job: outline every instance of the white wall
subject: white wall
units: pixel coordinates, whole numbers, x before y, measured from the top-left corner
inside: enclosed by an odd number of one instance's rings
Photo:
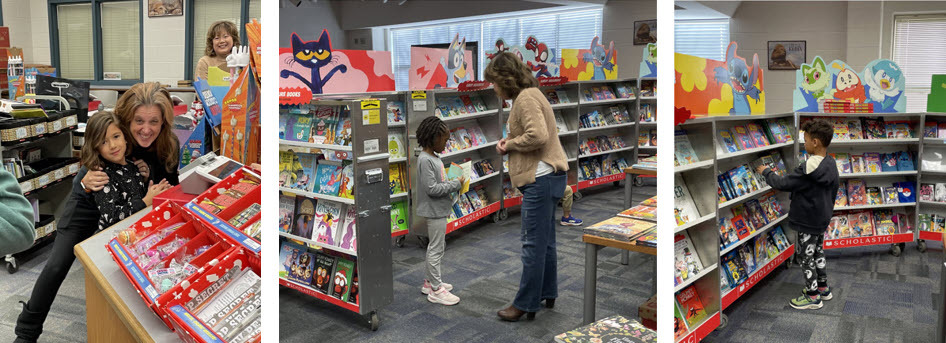
[[[31,1],[2,0],[3,12],[3,25],[10,28],[10,42],[12,47],[18,47],[23,49],[25,63],[43,63],[41,58],[37,58],[37,54],[34,52],[33,25],[31,25]],[[48,63],[48,51],[45,55],[46,60]]]
[[[304,40],[315,40],[324,28],[328,30],[332,43],[332,49],[348,49],[345,31],[341,27],[337,19],[337,8],[341,5],[326,1],[319,1],[314,4],[308,3],[299,7],[291,6],[280,8],[279,17],[279,47],[291,47],[290,35],[295,31]]]
[[[633,45],[634,31],[634,21],[657,19],[657,3],[653,0],[612,0],[607,2],[603,10],[602,35],[605,42],[613,41],[618,52],[618,78],[635,78],[639,76],[640,64],[642,59],[643,49],[646,45]],[[658,42],[660,36],[658,31]]]
[[[792,99],[795,82],[795,71],[768,70],[767,41],[774,40],[805,40],[807,49],[807,61],[811,61],[817,54],[828,60],[838,59],[847,62],[848,40],[848,2],[825,2],[801,6],[798,2],[752,2],[744,1],[733,15],[730,28],[730,40],[739,43],[737,54],[751,63],[753,54],[758,54],[760,66],[764,69],[763,73],[766,95],[766,111],[769,113],[792,112]]]

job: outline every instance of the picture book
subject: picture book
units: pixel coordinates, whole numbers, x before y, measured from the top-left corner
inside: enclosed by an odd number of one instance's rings
[[[890,235],[896,233],[896,225],[893,221],[893,214],[892,210],[886,209],[879,209],[873,211],[873,217],[874,229],[877,235]]]
[[[353,190],[354,184],[355,182],[353,172],[353,164],[349,161],[345,161],[343,165],[341,172],[341,183],[339,187],[338,196],[343,198],[354,199]]]
[[[649,132],[649,146],[657,146],[657,129],[650,129]]]
[[[946,218],[945,216],[936,214],[938,215],[934,215],[932,222],[932,228],[934,232],[943,232],[946,228]]]
[[[649,138],[649,133],[645,131],[641,131],[639,134],[638,141],[638,145],[641,146],[648,146],[649,144],[650,136]]]
[[[596,100],[589,89],[584,89],[582,94],[583,94],[584,101],[590,102]]]
[[[850,155],[847,153],[838,153],[834,154],[829,154],[834,158],[837,165],[838,172],[843,174],[844,173],[852,173],[852,171],[850,159]]]
[[[559,133],[569,131],[567,126],[562,115],[559,111],[555,111],[554,114],[555,119],[556,123],[556,127]]]
[[[836,117],[834,118],[830,118],[834,130],[833,140],[849,140],[850,138],[848,131],[847,124],[843,118]],[[828,120],[829,118],[824,118]]]
[[[899,203],[899,199],[897,187],[883,187],[883,204],[892,204]]]
[[[934,121],[926,121],[924,125],[924,132],[923,137],[926,138],[937,138],[937,129],[938,123]]]
[[[388,131],[388,147],[390,158],[402,158],[406,157],[407,147],[404,143],[405,141],[404,137],[404,133],[400,131]]]
[[[751,122],[746,124],[746,127],[753,141],[753,144],[757,147],[763,147],[769,145],[770,143],[763,130],[761,126],[756,123]]]
[[[918,214],[918,221],[919,229],[922,231],[932,231],[932,219],[930,214],[929,214],[922,213]]]
[[[303,246],[288,240],[280,240],[280,247],[279,260],[280,264],[279,277],[289,279],[295,281],[294,277],[290,277],[297,268],[298,264],[299,255],[306,252],[306,248]]]
[[[332,246],[338,246],[335,239],[339,220],[342,214],[341,203],[330,201],[319,201],[316,206],[314,221],[315,229],[314,227],[313,239],[317,242]]]
[[[464,216],[472,213],[475,209],[469,199],[466,195],[461,193],[458,197],[457,203],[460,207],[461,212]]]
[[[656,221],[656,207],[646,206],[642,205],[638,205],[623,211],[617,214],[619,216],[629,218],[645,220],[652,221]]]
[[[293,151],[279,150],[279,186],[284,187],[291,188],[298,176],[297,174],[302,172],[302,169]]]
[[[726,215],[722,215],[719,219],[720,237],[720,249],[724,249],[738,242],[739,238],[736,232],[736,230],[732,222],[732,218]]]
[[[559,100],[559,103],[570,103],[570,100],[567,93],[564,89],[556,89],[555,92]]]
[[[749,149],[758,147],[754,143],[753,139],[750,136],[746,126],[739,126],[735,126],[731,129],[736,142],[740,149],[741,150]]]
[[[695,285],[690,285],[676,294],[676,300],[682,310],[685,319],[688,325],[692,326],[704,320],[707,315],[705,308],[701,301]]]
[[[946,183],[936,183],[935,186],[934,201],[939,202],[946,202]],[[898,193],[899,194],[899,190]],[[899,199],[899,195],[898,196]]]
[[[863,153],[857,155],[851,154],[851,167],[852,173],[862,173],[866,172],[865,162]]]
[[[750,274],[756,270],[757,266],[754,256],[754,252],[752,250],[751,242],[750,242],[739,247],[736,251],[738,251],[739,257],[743,262],[743,263],[746,268],[746,272]]]
[[[306,239],[311,239],[314,226],[314,220],[316,201],[312,199],[301,196],[297,196],[295,200],[294,219],[291,234]]]
[[[279,198],[279,232],[291,233],[296,197],[280,193]]]
[[[456,131],[459,140],[465,148],[477,146],[478,144],[471,136],[467,130],[463,127],[459,127]]]
[[[849,206],[867,205],[866,185],[863,180],[859,179],[852,179],[848,181],[848,200]]]
[[[840,216],[834,215],[830,220],[828,228],[825,233],[825,239],[827,240],[843,238],[840,233],[839,220]]]
[[[776,121],[764,121],[764,125],[762,126],[769,135],[773,140],[773,142],[778,143],[785,143],[784,137],[782,133],[781,128]]]
[[[474,113],[478,112],[474,104],[470,95],[465,94],[460,96],[460,100],[461,100],[466,110],[466,113]]]
[[[649,343],[657,343],[657,337],[656,332],[647,328],[638,322],[623,317],[619,315],[614,315],[566,332],[555,336],[554,343],[576,343],[609,342],[616,343],[620,342]]]
[[[337,120],[336,127],[334,132],[335,136],[334,140],[334,144],[338,145],[347,146],[352,146],[352,119],[350,115],[350,111],[341,111],[339,116]]]
[[[342,257],[338,257],[335,270],[332,280],[332,287],[330,295],[343,301],[347,301],[351,285],[350,281],[352,277],[355,266],[355,262]]]
[[[311,284],[316,290],[325,294],[329,294],[329,290],[332,283],[333,274],[337,260],[337,258],[323,253],[315,253],[315,269]]]
[[[680,174],[675,174],[674,193],[674,215],[676,220],[677,226],[684,224],[692,220],[695,220],[701,216],[691,196],[689,191]]]
[[[292,189],[302,190],[309,192],[313,192],[313,187],[317,187],[315,169],[318,155],[305,153],[295,153],[295,155],[298,159],[299,165],[301,165],[301,172],[297,173],[297,177],[295,182],[288,186]]]
[[[390,220],[392,228],[391,227],[391,232],[396,232],[403,231],[408,229],[407,225],[408,221],[409,212],[405,201],[400,201],[392,204],[391,211],[391,218]]]
[[[334,139],[335,137],[332,131],[336,128],[337,118],[341,115],[342,109],[336,106],[318,106],[314,108],[314,113],[313,120],[311,124],[310,142],[318,144],[334,144]]]
[[[289,113],[285,115],[287,117],[286,124],[286,130],[285,139],[290,141],[309,142],[310,138],[310,133],[312,125],[312,117],[308,115],[302,114]]]
[[[451,98],[452,102],[452,105],[453,109],[457,112],[454,114],[466,114],[470,113],[470,108],[466,106],[466,105],[463,101],[460,96],[455,96]]]
[[[912,203],[916,201],[915,186],[915,182],[911,181],[896,182],[895,185],[898,189],[898,199],[900,203]]]
[[[680,165],[686,165],[698,162],[700,161],[690,142],[687,136],[686,131],[682,130],[675,130],[674,149],[674,154]]]
[[[390,194],[392,195],[402,193],[406,191],[401,181],[402,164],[399,163],[395,164],[389,164],[389,172]]]
[[[546,97],[550,104],[554,105],[560,103],[560,99],[558,97],[557,93],[553,90],[548,90],[544,91]]]
[[[471,147],[469,144],[470,143],[469,139],[463,139],[460,135],[459,128],[455,128],[451,130],[451,142],[453,146],[454,151],[462,150]]]
[[[703,270],[704,266],[687,231],[684,231],[675,235],[674,240],[674,252],[675,256],[674,267],[675,278],[682,282],[687,280],[699,273]]]
[[[946,122],[939,122],[937,128],[937,136],[935,137],[942,138],[946,138]]]
[[[770,231],[770,234],[773,238],[779,250],[779,251],[783,251],[788,248],[790,244],[781,227],[782,226],[777,226],[776,228]]]
[[[753,239],[753,245],[754,259],[759,266],[763,266],[768,259],[767,254],[767,241],[764,237],[758,236]]]
[[[882,171],[881,158],[879,153],[873,152],[864,152],[865,170],[866,173],[877,173]]]
[[[487,144],[487,138],[479,126],[474,125],[469,128],[468,131],[472,138],[475,139],[477,147],[478,146]]]
[[[863,139],[864,137],[860,119],[853,118],[847,120],[847,125],[848,137],[845,139]]]
[[[893,172],[897,171],[897,166],[899,153],[882,153],[881,156],[882,160],[881,169],[882,172]]]
[[[295,251],[290,257],[294,255],[298,257],[290,267],[290,271],[288,276],[289,280],[295,281],[304,285],[309,285],[313,277],[315,263],[313,254],[304,250]]]
[[[719,135],[724,146],[728,152],[732,153],[740,150],[733,138],[732,134],[729,130],[725,129],[719,130]]]
[[[756,228],[760,228],[768,224],[768,221],[760,203],[758,199],[751,199],[745,203],[746,208],[749,219],[752,224],[752,227]]]
[[[879,119],[863,118],[863,134],[865,139],[880,139],[887,138],[887,135],[885,125],[883,121]]]
[[[739,240],[744,239],[751,235],[753,231],[746,220],[740,215],[736,215],[731,221],[736,233]]]
[[[883,198],[879,187],[866,187],[867,203],[869,205],[879,205],[883,204]]]
[[[347,205],[345,213],[344,220],[341,227],[338,231],[338,236],[336,240],[339,248],[357,251],[356,234],[356,223],[357,213],[354,205]]]
[[[322,162],[318,164],[317,175],[316,179],[319,185],[318,190],[312,190],[314,192],[327,195],[338,196],[339,191],[342,181],[342,166],[336,163],[323,160]]]
[[[901,139],[904,138],[912,138],[912,132],[911,123],[908,121],[896,120],[898,121],[889,121],[885,122],[885,126],[887,131],[887,138]]]
[[[897,171],[911,171],[916,170],[913,161],[912,153],[907,151],[899,151],[897,158]]]
[[[781,204],[777,197],[773,193],[773,195],[766,197],[763,202],[763,208],[766,213],[766,217],[771,221],[776,219],[780,217],[784,214]]]
[[[852,228],[852,231],[860,237],[872,236],[874,235],[873,224],[870,211],[863,211],[854,213],[848,215],[849,224]]]
[[[388,124],[403,123],[405,116],[404,105],[402,101],[389,101],[387,104],[387,120]]]
[[[721,263],[723,263],[727,271],[727,277],[730,285],[735,287],[742,283],[747,279],[748,275],[745,265],[739,257],[738,251],[732,251],[721,258]]]
[[[923,183],[920,187],[919,193],[919,197],[921,201],[934,201],[934,185],[929,183]],[[896,187],[889,187],[893,189],[894,198],[897,199],[899,198],[896,196]],[[887,196],[886,191],[887,188],[885,188],[885,197]],[[946,184],[943,186],[946,187]],[[946,189],[943,190],[946,191]]]
[[[679,340],[686,336],[689,332],[685,324],[685,320],[681,314],[678,305],[674,301],[674,341]]]
[[[655,226],[654,222],[638,220],[629,218],[619,217],[613,217],[608,219],[594,224],[583,229],[583,233],[625,242],[636,242],[637,239],[645,236],[652,231]],[[702,270],[702,266],[697,259],[696,263],[691,269],[693,273],[697,273]]]

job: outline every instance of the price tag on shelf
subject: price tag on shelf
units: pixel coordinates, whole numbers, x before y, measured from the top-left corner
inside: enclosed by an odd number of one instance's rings
[[[363,146],[364,154],[376,153],[380,151],[379,144],[379,139],[369,139],[371,140],[367,140],[363,141]]]
[[[416,111],[423,112],[427,111],[427,101],[425,100],[416,100],[412,101],[413,110]]]

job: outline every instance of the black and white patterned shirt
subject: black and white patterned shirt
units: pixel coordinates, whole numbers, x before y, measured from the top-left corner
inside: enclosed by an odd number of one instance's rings
[[[126,165],[121,165],[108,161],[103,161],[103,171],[107,174],[109,181],[102,190],[92,193],[100,214],[98,230],[103,230],[109,227],[146,207],[143,199],[147,192],[143,176],[139,172],[138,167],[126,158]]]

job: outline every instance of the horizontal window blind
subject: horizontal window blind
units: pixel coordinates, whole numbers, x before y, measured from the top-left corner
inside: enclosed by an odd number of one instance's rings
[[[140,5],[138,1],[123,1],[119,2],[109,2],[101,3],[102,46],[103,72],[121,72],[121,79],[140,79],[140,35],[139,24]]]
[[[931,74],[946,74],[946,19],[946,14],[939,15],[899,15],[895,17],[892,58],[901,68],[906,79],[907,112],[926,112],[927,96],[930,92]]]
[[[92,8],[91,3],[85,4],[64,4],[56,6],[59,48],[60,74],[63,78],[86,80],[94,79],[94,65],[92,15]]]
[[[674,30],[674,48],[675,52],[716,60],[724,60],[727,47],[730,42],[730,26],[729,19],[715,19],[711,20],[679,20],[675,21]]]
[[[236,24],[238,32],[242,32],[241,9],[241,2],[230,0],[199,0],[194,2],[194,8],[193,19],[194,25],[192,41],[193,46],[192,65],[195,70],[199,59],[204,56],[206,44],[207,31],[214,22],[221,20],[228,20]],[[234,37],[234,44],[237,45],[241,42]],[[185,76],[189,78],[193,77],[193,74]]]
[[[388,49],[392,52],[396,85],[398,90],[407,90],[410,65],[410,49],[411,45],[436,44],[447,44],[451,42],[455,34],[459,32],[461,39],[465,37],[468,42],[477,41],[479,45],[477,78],[481,80],[485,66],[485,51],[495,50],[496,39],[503,38],[507,46],[524,44],[528,36],[532,35],[556,51],[556,58],[560,58],[560,49],[565,48],[580,49],[589,47],[592,37],[601,35],[602,14],[600,8],[596,7],[592,9],[585,8],[556,12],[537,12],[533,14],[521,14],[500,18],[492,18],[488,20],[470,20],[444,24],[428,25],[419,22],[417,26],[389,29]]]

